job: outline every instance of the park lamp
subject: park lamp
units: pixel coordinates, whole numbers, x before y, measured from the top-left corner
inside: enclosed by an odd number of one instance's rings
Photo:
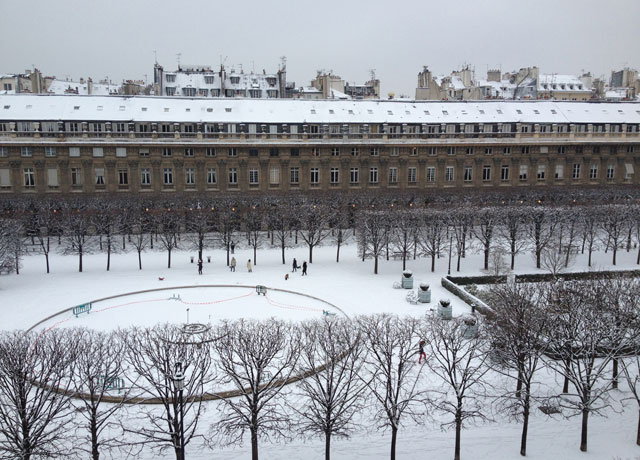
[[[174,374],[173,378],[176,391],[182,391],[184,387],[184,382],[183,363],[179,361],[175,363]]]

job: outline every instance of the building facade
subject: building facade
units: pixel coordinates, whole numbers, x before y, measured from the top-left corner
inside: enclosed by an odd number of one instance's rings
[[[520,102],[463,102],[325,101],[127,97],[0,95],[0,193],[37,194],[122,192],[127,193],[169,193],[176,192],[213,193],[251,193],[303,191],[309,193],[332,190],[354,193],[381,190],[408,190],[630,184],[638,184],[640,141],[640,103]]]

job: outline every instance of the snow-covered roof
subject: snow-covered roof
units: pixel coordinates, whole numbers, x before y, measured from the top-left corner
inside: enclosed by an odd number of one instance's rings
[[[577,76],[571,75],[547,74],[540,74],[538,80],[538,90],[545,90],[568,91],[578,91],[591,92],[591,88],[587,88],[582,81]],[[544,85],[548,85],[545,89]]]
[[[183,88],[209,89],[222,89],[220,73],[210,71],[204,72],[164,72],[164,87],[175,87],[178,94],[180,94]],[[238,73],[230,72],[225,74],[224,85],[225,89],[245,89],[278,90],[278,82],[277,75],[272,74]],[[268,79],[271,79],[274,83],[273,85],[269,84]],[[169,81],[166,76],[170,76],[174,81]]]
[[[0,95],[0,120],[54,120],[109,121],[232,123],[413,123],[420,124],[469,123],[640,123],[640,104],[635,102],[617,103],[563,102],[551,101],[455,101],[447,102],[415,101],[271,99],[219,98],[177,98],[134,96],[125,97],[117,96],[35,95],[18,94],[14,95]]]
[[[88,85],[89,85],[88,81],[79,82],[60,80],[55,79],[51,81],[48,91],[53,94],[64,95],[68,91],[77,91],[79,95],[88,95],[89,93]],[[108,95],[119,92],[119,85],[92,82],[92,95]]]

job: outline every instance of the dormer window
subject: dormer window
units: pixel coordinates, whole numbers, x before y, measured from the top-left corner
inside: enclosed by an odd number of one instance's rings
[[[214,82],[214,76],[212,75],[206,75],[204,76],[205,84],[213,84]]]
[[[176,81],[176,75],[174,74],[166,74],[166,80],[167,82],[172,83]]]
[[[231,76],[230,79],[231,83],[234,84],[238,84],[240,81],[240,77],[238,76]]]

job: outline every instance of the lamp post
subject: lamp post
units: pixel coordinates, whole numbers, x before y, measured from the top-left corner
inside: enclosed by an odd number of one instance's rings
[[[450,235],[449,253],[448,264],[448,275],[452,274],[451,273],[451,266],[452,248],[452,235]]]
[[[180,460],[185,460],[184,443],[184,426],[183,419],[184,421],[183,402],[184,376],[183,369],[183,363],[179,361],[175,363],[174,374],[174,384],[175,390],[178,394],[179,398],[180,424],[179,442],[180,446]]]

